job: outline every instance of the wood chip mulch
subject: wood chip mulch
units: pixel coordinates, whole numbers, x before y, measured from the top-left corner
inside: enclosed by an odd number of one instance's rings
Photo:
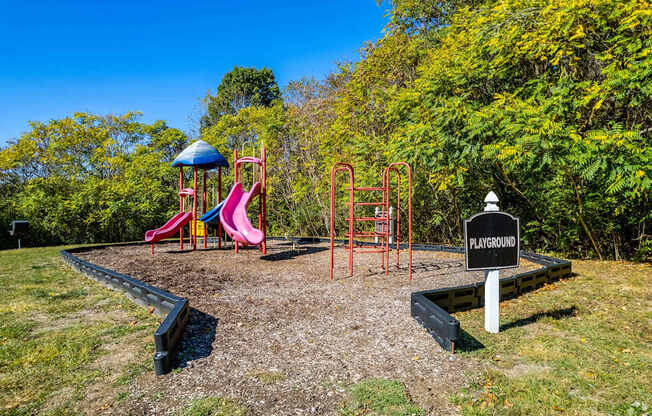
[[[269,241],[267,256],[253,248],[236,253],[230,248],[178,252],[178,244],[156,244],[154,257],[150,255],[148,246],[111,247],[77,254],[80,258],[131,276],[180,296],[187,297],[193,309],[179,356],[179,370],[160,378],[145,373],[131,387],[133,393],[120,410],[138,414],[166,414],[182,408],[189,399],[210,395],[237,399],[250,408],[251,413],[263,415],[336,414],[339,405],[347,398],[346,386],[369,377],[384,377],[403,381],[413,399],[432,414],[455,414],[456,410],[448,402],[448,397],[478,371],[479,364],[443,350],[436,342],[410,315],[410,294],[415,291],[467,284],[484,280],[484,272],[465,272],[463,255],[453,253],[413,251],[413,281],[407,280],[407,253],[401,251],[401,268],[391,267],[388,277],[380,267],[380,254],[355,254],[354,277],[348,277],[348,252],[340,245],[335,250],[335,280],[329,280],[329,248],[327,243],[294,244],[286,241]],[[501,272],[501,277],[540,267],[523,260],[520,268]]]

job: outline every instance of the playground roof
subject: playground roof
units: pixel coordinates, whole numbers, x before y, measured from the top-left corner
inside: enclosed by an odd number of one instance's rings
[[[225,157],[216,150],[213,146],[202,140],[198,140],[182,151],[175,159],[172,164],[173,167],[190,166],[196,166],[202,169],[212,169],[218,167],[228,167],[229,165]]]

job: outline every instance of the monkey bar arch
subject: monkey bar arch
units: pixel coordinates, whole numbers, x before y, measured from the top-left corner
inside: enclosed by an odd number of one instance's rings
[[[392,188],[390,179],[393,171],[397,176],[396,196],[397,211],[395,240],[396,260],[396,268],[400,266],[401,184],[401,167],[405,167],[407,171],[408,195],[408,230],[409,280],[412,280],[412,173],[410,165],[406,162],[398,162],[387,165],[382,174],[382,187],[355,187],[355,174],[353,166],[349,163],[337,162],[331,167],[330,205],[330,279],[333,280],[334,264],[335,214],[336,180],[338,173],[347,171],[349,184],[347,189],[349,193],[347,225],[348,229],[346,236],[348,240],[347,248],[349,252],[348,261],[349,276],[353,276],[353,258],[354,252],[365,253],[381,253],[381,267],[385,270],[385,274],[389,274],[389,258],[392,248],[390,242],[391,233],[390,226],[390,200]],[[381,208],[380,216],[369,217],[367,216],[355,217],[355,206],[376,206]],[[355,202],[355,192],[375,192],[382,192],[382,201],[371,201]],[[379,239],[380,244],[372,247],[355,244],[355,237],[366,238],[374,237]],[[381,224],[381,229],[357,231],[355,227],[355,222],[362,223]]]

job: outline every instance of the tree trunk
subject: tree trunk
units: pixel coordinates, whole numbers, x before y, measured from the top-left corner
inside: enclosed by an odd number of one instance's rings
[[[571,175],[568,175],[573,185],[578,206],[578,218],[590,240],[600,260],[603,260],[603,257],[599,247],[592,234],[592,233],[584,219],[582,206],[583,206],[582,200],[579,191],[579,187],[574,179]]]

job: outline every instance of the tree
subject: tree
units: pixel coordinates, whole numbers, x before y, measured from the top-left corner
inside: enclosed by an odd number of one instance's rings
[[[149,126],[138,121],[139,113],[101,116],[76,112],[73,116],[45,123],[33,122],[29,131],[0,151],[0,188],[6,196],[0,204],[0,220],[4,223],[11,219],[21,218],[28,219],[31,225],[30,243],[121,241],[141,239],[144,230],[158,226],[176,210],[176,170],[170,166],[171,159],[185,146],[187,139],[179,130],[170,128],[160,120]],[[7,244],[7,236],[0,234],[0,246]]]
[[[200,122],[202,129],[215,125],[221,116],[228,114],[234,115],[241,109],[250,106],[269,106],[281,96],[275,77],[271,69],[264,68],[259,70],[255,68],[248,68],[235,66],[233,70],[224,75],[219,85],[215,97],[209,94],[204,98],[207,105],[207,112],[202,118]]]

